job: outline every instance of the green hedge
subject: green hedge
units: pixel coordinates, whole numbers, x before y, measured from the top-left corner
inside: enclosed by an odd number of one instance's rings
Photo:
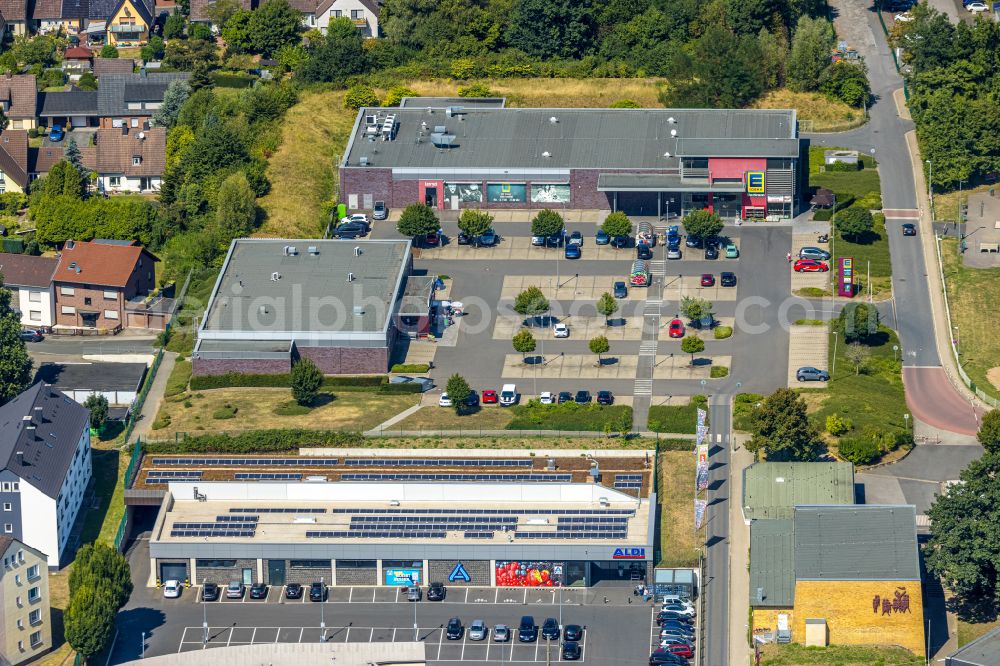
[[[389,383],[378,386],[377,392],[383,394],[412,394],[421,393],[422,385],[418,383],[388,384]]]
[[[392,366],[390,372],[395,373],[424,373],[429,371],[429,364],[423,363],[417,364],[397,364]]]
[[[20,238],[2,238],[0,241],[0,246],[3,252],[21,254],[24,250],[24,241]]]
[[[203,390],[236,387],[259,387],[282,388],[290,387],[290,373],[270,374],[251,374],[227,373],[222,375],[206,376],[199,376],[191,378],[191,390]],[[330,376],[324,377],[322,388],[340,388],[349,389],[353,388],[362,390],[377,389],[388,382],[386,375],[364,376]]]
[[[658,439],[656,445],[657,451],[694,451],[695,444],[695,440],[677,439]]]
[[[324,376],[323,387],[378,387],[387,383],[388,379],[385,375],[367,375],[363,376]]]
[[[866,465],[871,463],[882,456],[882,451],[878,444],[865,438],[859,437],[841,438],[838,447],[838,454],[844,459],[859,465]]]
[[[143,445],[144,452],[148,454],[189,453],[262,453],[294,451],[301,447],[343,447],[363,446],[365,441],[360,433],[296,429],[278,429],[247,431],[230,436],[223,434],[218,434],[191,436],[176,442],[148,442]]]

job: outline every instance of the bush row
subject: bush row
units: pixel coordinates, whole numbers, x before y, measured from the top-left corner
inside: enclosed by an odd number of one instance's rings
[[[187,453],[260,453],[293,451],[301,447],[348,447],[364,445],[364,438],[360,433],[297,429],[280,429],[276,430],[260,430],[240,432],[231,436],[223,434],[211,434],[191,436],[179,441],[143,443],[143,451],[148,454]]]
[[[390,372],[395,373],[424,373],[429,371],[429,364],[425,363],[418,363],[416,364],[396,364],[392,366]]]
[[[259,387],[282,388],[290,387],[291,379],[290,373],[268,374],[251,374],[227,373],[222,375],[202,376],[191,377],[190,390],[204,390],[235,387]],[[330,376],[324,377],[322,388],[352,388],[377,389],[387,383],[387,377],[383,375],[368,375],[364,376]]]

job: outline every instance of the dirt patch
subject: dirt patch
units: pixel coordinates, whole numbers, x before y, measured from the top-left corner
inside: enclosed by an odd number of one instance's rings
[[[987,371],[987,377],[991,384],[998,390],[1000,390],[1000,366],[995,367],[991,368]]]

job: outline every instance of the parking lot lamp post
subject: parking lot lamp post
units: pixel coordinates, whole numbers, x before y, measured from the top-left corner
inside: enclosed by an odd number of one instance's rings
[[[837,331],[832,331],[835,338],[835,341],[833,357],[833,361],[831,373],[831,381],[835,374],[836,366],[837,350],[837,346],[839,338],[839,335]]]
[[[144,658],[145,642],[146,631],[142,631],[141,634],[140,657],[142,659]]]
[[[910,414],[908,413],[904,413],[904,419],[905,429],[908,433],[909,431],[909,422]]]
[[[321,599],[320,605],[321,619],[320,625],[321,631],[320,643],[326,643],[326,629],[324,612],[324,608],[325,602]],[[321,589],[325,590],[325,578],[321,576]]]
[[[207,648],[207,644],[209,639],[209,627],[207,621],[207,604],[204,599],[202,599],[203,613],[203,649]]]
[[[419,628],[417,618],[417,609],[418,603],[414,602],[413,605],[413,628],[415,633],[414,642],[418,641],[419,635]]]

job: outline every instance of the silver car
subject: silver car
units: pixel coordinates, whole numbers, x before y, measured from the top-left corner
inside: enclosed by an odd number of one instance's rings
[[[817,247],[802,247],[799,252],[799,259],[809,259],[822,261],[826,261],[830,259],[830,253]]]
[[[415,585],[408,588],[407,593],[407,601],[418,602],[422,600],[422,590],[419,585]]]
[[[467,635],[470,641],[482,641],[487,638],[489,631],[483,620],[476,619],[470,624]]]
[[[498,624],[494,626],[493,633],[493,641],[502,643],[510,640],[511,633],[509,627],[504,624]]]
[[[682,253],[679,247],[669,247],[666,254],[667,259],[682,259]]]

